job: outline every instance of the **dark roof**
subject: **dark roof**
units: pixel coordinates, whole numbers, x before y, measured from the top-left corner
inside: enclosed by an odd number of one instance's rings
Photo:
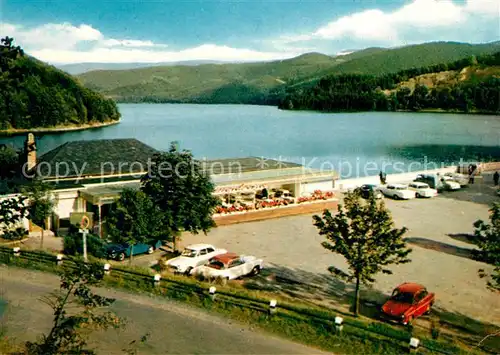
[[[68,142],[48,152],[40,157],[37,162],[38,166],[37,173],[44,178],[55,178],[84,177],[123,174],[135,174],[147,171],[149,161],[157,150],[143,143],[136,139],[109,139],[107,140],[98,140],[76,141]]]
[[[279,169],[294,168],[302,166],[301,164],[272,159],[255,157],[247,157],[245,158],[232,158],[208,160],[201,161],[203,169],[207,171],[211,174],[217,174],[240,173],[262,170],[270,170]]]

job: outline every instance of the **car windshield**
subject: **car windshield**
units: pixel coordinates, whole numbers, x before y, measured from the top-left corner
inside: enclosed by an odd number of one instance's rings
[[[406,190],[406,186],[398,186],[394,188],[398,189],[396,190]]]
[[[395,290],[392,295],[391,299],[398,302],[407,303],[413,303],[413,295],[412,293],[404,292],[400,292],[399,290]]]
[[[220,270],[221,269],[225,269],[225,264],[220,261],[216,260],[212,260],[208,265],[208,267]]]
[[[185,257],[195,257],[197,255],[197,251],[196,250],[188,249],[187,248],[185,249],[184,250],[181,255]]]
[[[420,189],[425,189],[430,187],[426,184],[420,184],[418,185],[413,186]]]

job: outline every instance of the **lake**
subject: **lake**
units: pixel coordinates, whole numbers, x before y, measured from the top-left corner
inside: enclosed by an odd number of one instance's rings
[[[340,172],[345,177],[376,175],[381,169],[389,173],[420,170],[467,161],[491,159],[500,159],[500,116],[424,113],[365,112],[361,113],[321,113],[301,111],[281,111],[274,107],[264,106],[234,105],[150,104],[119,104],[123,122],[117,125],[85,131],[46,134],[39,136],[38,149],[41,154],[67,141],[78,140],[124,138],[135,138],[161,150],[167,150],[171,141],[178,141],[181,147],[192,151],[197,158],[222,158],[252,156],[265,157],[297,162],[316,168],[332,168]],[[21,148],[24,136],[0,139],[0,143],[10,142]]]

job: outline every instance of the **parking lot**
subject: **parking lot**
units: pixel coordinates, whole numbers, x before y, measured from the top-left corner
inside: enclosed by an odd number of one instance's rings
[[[500,324],[500,300],[498,295],[486,289],[484,280],[478,277],[477,272],[480,268],[491,269],[488,265],[471,260],[470,249],[475,247],[465,241],[464,235],[473,232],[473,223],[479,219],[488,219],[489,204],[500,200],[495,194],[495,189],[488,184],[477,184],[460,191],[444,193],[432,199],[418,199],[407,201],[384,200],[392,214],[397,227],[405,226],[409,229],[405,236],[412,250],[411,263],[392,267],[393,275],[378,275],[373,289],[388,295],[396,285],[406,281],[418,282],[423,284],[431,291],[436,293],[437,300],[436,305],[448,311],[469,316],[479,320]],[[265,262],[304,281],[325,280],[324,275],[328,275],[327,267],[331,265],[342,268],[346,266],[343,258],[324,249],[320,244],[323,239],[312,224],[312,215],[297,216],[214,228],[207,236],[186,234],[183,238],[183,245],[200,242],[206,242],[238,253],[254,255],[264,258]],[[328,287],[338,288],[338,295],[345,291],[345,286],[338,282],[332,282]]]

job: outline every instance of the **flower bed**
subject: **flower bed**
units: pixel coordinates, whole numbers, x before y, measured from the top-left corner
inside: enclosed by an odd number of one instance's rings
[[[266,209],[271,208],[275,208],[283,206],[288,206],[296,203],[299,204],[316,201],[332,199],[334,197],[334,193],[330,191],[324,192],[320,190],[316,190],[311,196],[307,197],[301,197],[295,200],[291,199],[277,199],[262,201],[257,201],[253,207],[253,205],[237,206],[233,205],[228,207],[218,206],[215,213],[217,215],[223,215],[227,214],[249,212],[247,211]]]

